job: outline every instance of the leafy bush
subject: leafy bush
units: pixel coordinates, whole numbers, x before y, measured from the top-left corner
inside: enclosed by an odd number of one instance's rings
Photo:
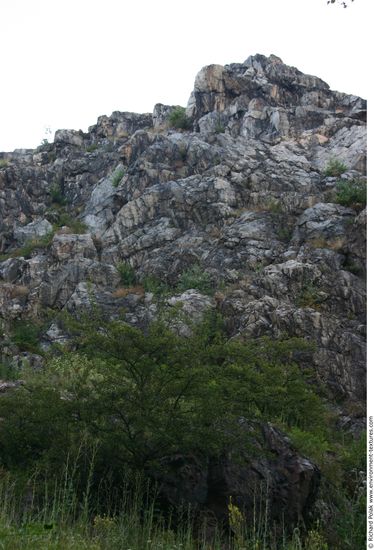
[[[324,422],[324,408],[293,362],[294,353],[306,346],[301,340],[275,341],[264,339],[246,344],[227,340],[218,323],[212,318],[203,320],[189,340],[177,335],[161,322],[153,323],[145,334],[121,321],[111,322],[89,320],[69,321],[80,351],[66,353],[49,361],[44,370],[24,374],[25,385],[0,399],[0,417],[8,419],[0,424],[0,440],[3,466],[34,464],[43,457],[57,464],[77,448],[84,434],[99,445],[97,449],[99,464],[110,463],[111,475],[118,476],[125,466],[141,470],[168,453],[188,451],[192,448],[211,453],[219,453],[230,444],[240,448],[241,437],[244,445],[248,437],[236,420],[241,416],[278,422],[295,423],[305,430]]]
[[[326,167],[324,172],[325,176],[332,177],[337,177],[341,176],[344,172],[346,172],[348,168],[347,167],[344,163],[339,160],[335,158],[331,159],[330,159]]]
[[[337,186],[336,201],[340,205],[348,207],[352,207],[358,210],[362,209],[366,206],[367,200],[367,195],[366,182],[363,180],[350,180],[348,181],[342,181],[338,182]]]
[[[117,266],[117,270],[120,276],[122,285],[126,287],[130,287],[135,285],[137,283],[137,279],[136,274],[134,269],[130,264],[123,262]]]
[[[192,128],[192,122],[186,115],[186,109],[180,106],[176,106],[171,112],[168,118],[169,125],[174,128],[187,130]]]
[[[125,173],[125,170],[122,168],[117,168],[112,177],[112,183],[113,187],[118,187]]]
[[[40,349],[39,340],[41,330],[40,325],[34,322],[22,321],[14,321],[11,331],[11,339],[12,343],[16,345],[21,351],[28,351],[34,353],[40,353]]]
[[[213,290],[213,286],[210,277],[208,273],[202,269],[200,265],[196,264],[190,268],[182,272],[180,276],[176,287],[177,291],[182,292],[191,289],[195,289],[200,291],[206,294],[211,294]]]
[[[0,159],[0,169],[2,168],[6,168],[9,164],[9,162],[5,159]]]

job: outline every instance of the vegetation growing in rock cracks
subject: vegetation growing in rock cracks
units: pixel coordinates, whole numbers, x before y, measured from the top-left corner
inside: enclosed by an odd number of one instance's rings
[[[336,187],[336,195],[335,199],[337,203],[343,206],[351,207],[357,210],[362,210],[366,206],[367,200],[367,189],[365,180],[355,179],[356,180],[339,181]]]
[[[186,130],[191,129],[192,124],[190,119],[187,117],[185,107],[178,106],[173,108],[173,109],[169,115],[168,119],[169,125],[173,128]]]
[[[17,257],[21,257],[30,258],[33,252],[37,250],[41,250],[49,248],[52,243],[53,238],[55,234],[55,230],[53,230],[40,237],[35,237],[27,240],[22,246],[6,254],[0,255],[0,261],[3,261],[7,259]]]
[[[310,375],[298,367],[297,361],[311,353],[310,344],[300,339],[233,341],[225,334],[222,319],[211,311],[195,328],[190,324],[191,334],[188,338],[178,335],[172,327],[178,324],[175,314],[150,324],[145,333],[120,320],[106,320],[95,311],[79,318],[63,317],[64,329],[70,333],[71,341],[47,358],[44,369],[34,370],[25,366],[22,371],[22,384],[2,395],[0,402],[0,489],[1,493],[0,528],[3,548],[103,548],[130,547],[135,549],[154,548],[283,548],[288,550],[326,548],[347,549],[361,543],[363,496],[359,485],[364,454],[361,442],[341,440],[334,429],[334,420]],[[161,466],[163,456],[193,451],[217,457],[229,447],[233,453],[251,452],[255,430],[249,439],[237,418],[260,422],[270,422],[288,432],[296,446],[314,458],[326,474],[325,498],[333,518],[324,525],[317,521],[308,533],[300,526],[275,541],[271,525],[255,523],[255,530],[249,530],[243,519],[242,511],[233,503],[228,512],[232,534],[218,530],[207,539],[203,531],[196,532],[193,517],[185,513],[177,524],[162,513],[152,481]],[[184,317],[178,321],[190,322]]]
[[[177,293],[181,293],[190,289],[194,289],[204,294],[208,295],[213,294],[214,286],[209,273],[202,268],[199,264],[194,264],[180,273],[178,280],[174,285],[169,284],[155,275],[147,275],[143,277],[139,276],[134,268],[128,262],[121,262],[117,267],[123,287],[127,288],[136,286],[141,287],[147,292],[151,292],[157,296],[165,296]]]
[[[325,176],[330,177],[337,177],[341,176],[344,172],[346,172],[348,168],[347,167],[343,162],[338,159],[335,158],[331,158],[327,164],[324,172]]]

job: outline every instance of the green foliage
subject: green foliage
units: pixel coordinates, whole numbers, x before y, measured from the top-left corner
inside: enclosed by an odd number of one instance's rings
[[[123,262],[117,266],[117,270],[120,276],[122,285],[125,287],[130,287],[135,285],[137,281],[137,279],[136,274],[134,269],[130,264]]]
[[[0,416],[8,418],[0,427],[0,441],[4,466],[8,467],[35,462],[43,457],[57,463],[75,449],[84,434],[98,444],[98,458],[105,464],[110,456],[111,475],[117,475],[124,466],[141,469],[169,453],[193,448],[214,454],[222,451],[227,445],[248,447],[248,434],[236,423],[239,416],[299,425],[306,431],[324,420],[324,409],[313,390],[304,380],[293,360],[294,354],[306,345],[300,340],[275,341],[263,339],[250,344],[228,341],[223,334],[219,320],[208,316],[188,340],[177,335],[161,322],[151,324],[146,334],[121,322],[101,322],[87,320],[71,321],[71,330],[75,333],[80,352],[67,353],[50,361],[43,371],[24,373],[25,385],[0,400]]]
[[[17,346],[21,351],[28,351],[34,353],[39,353],[40,351],[39,339],[41,331],[40,325],[34,321],[15,321],[11,328],[11,342]]]
[[[299,307],[308,307],[318,309],[322,303],[326,300],[326,298],[319,288],[318,284],[314,281],[305,281],[300,291],[297,296],[296,301],[296,305]]]
[[[97,150],[98,148],[98,144],[94,143],[89,145],[86,148],[86,152],[93,152]]]
[[[338,177],[342,175],[348,169],[346,165],[338,159],[334,158],[331,158],[327,164],[324,172],[325,176],[330,177]]]
[[[280,240],[284,242],[288,242],[291,240],[292,234],[293,232],[291,228],[286,226],[282,226],[277,229],[277,235]]]
[[[187,130],[191,129],[192,125],[192,121],[186,116],[186,109],[180,106],[176,106],[171,112],[168,118],[169,125],[173,128]]]
[[[212,311],[193,329],[190,338],[179,337],[172,328],[179,324],[175,316],[151,324],[144,333],[122,321],[107,321],[94,312],[78,319],[64,316],[64,327],[73,339],[63,353],[47,359],[43,370],[22,369],[23,384],[0,398],[0,467],[2,471],[45,472],[45,488],[34,480],[35,494],[29,516],[25,517],[22,527],[17,526],[15,518],[2,523],[6,513],[0,511],[0,533],[15,534],[12,540],[34,534],[45,543],[58,536],[71,548],[75,547],[62,529],[69,523],[70,533],[74,532],[81,549],[92,533],[104,548],[114,548],[120,539],[135,548],[144,549],[144,540],[160,541],[160,548],[172,548],[175,541],[192,550],[194,542],[178,532],[167,532],[154,514],[149,524],[144,500],[132,497],[131,503],[142,508],[142,516],[132,515],[130,509],[122,506],[121,495],[129,494],[127,489],[122,491],[123,478],[134,479],[134,472],[157,472],[162,466],[161,458],[171,453],[191,451],[219,457],[226,448],[239,455],[254,452],[253,441],[261,437],[260,432],[248,431],[238,418],[249,419],[254,427],[257,422],[271,422],[290,434],[293,443],[300,451],[313,458],[321,468],[329,483],[324,500],[330,499],[333,518],[327,525],[317,525],[303,538],[295,531],[292,541],[286,542],[283,548],[312,550],[361,548],[363,534],[364,500],[360,476],[365,467],[365,440],[340,440],[334,426],[332,415],[326,408],[310,373],[297,367],[297,361],[305,362],[313,351],[309,343],[299,339],[275,340],[264,338],[247,342],[229,339],[223,329],[223,319]],[[267,539],[255,538],[242,528],[240,510],[233,505],[231,511],[235,537],[246,547],[270,548]],[[32,346],[37,337],[33,328],[18,325],[15,339]],[[143,538],[145,523],[151,535]],[[8,502],[10,491],[6,495],[0,502]],[[14,510],[17,506],[8,504],[7,510]],[[126,521],[126,533],[121,530]]]
[[[62,185],[58,182],[54,182],[50,188],[49,191],[51,198],[53,203],[63,206],[66,205],[67,201],[63,194]]]
[[[221,122],[217,122],[216,126],[215,127],[215,133],[218,134],[223,133],[225,132],[225,128]]]
[[[5,159],[0,159],[0,169],[2,168],[6,168],[9,164],[9,162]]]
[[[112,183],[113,187],[118,187],[125,173],[125,170],[121,167],[122,168],[117,168],[116,170],[112,176]]]
[[[63,475],[54,475],[52,487],[40,474],[23,481],[6,473],[0,477],[0,547],[7,550],[108,550],[116,549],[133,550],[228,550],[250,549],[259,550],[328,550],[321,528],[318,522],[303,538],[296,528],[291,540],[271,534],[271,542],[266,534],[266,529],[257,518],[256,532],[250,532],[238,507],[230,503],[230,525],[233,536],[229,539],[216,527],[209,526],[208,530],[199,524],[193,513],[179,514],[178,523],[172,530],[171,522],[159,516],[156,492],[141,479],[136,479],[135,486],[125,481],[119,488],[122,494],[120,504],[113,510],[109,495],[116,489],[103,484],[101,493],[109,496],[105,510],[97,509],[90,500],[91,488],[89,484],[82,488],[79,482],[79,476],[72,463],[67,463]],[[82,491],[86,494],[83,506],[78,506]],[[22,505],[26,494],[27,506]]]
[[[360,276],[364,275],[363,274],[363,270],[361,266],[351,258],[349,256],[345,258],[345,259],[342,266],[345,270],[350,272],[355,275]]]
[[[282,203],[278,200],[272,199],[271,198],[267,204],[267,207],[268,211],[274,214],[279,214],[283,212],[283,210]]]
[[[202,267],[198,264],[194,264],[189,268],[182,272],[179,278],[176,288],[178,292],[183,292],[189,289],[195,289],[200,291],[206,294],[211,294],[213,290],[212,282],[208,273],[202,269]]]
[[[87,225],[83,221],[71,216],[71,215],[64,211],[60,211],[58,214],[57,219],[54,225],[55,229],[65,226],[69,227],[74,234],[83,234],[87,232]]]
[[[54,236],[54,232],[53,230],[47,233],[41,237],[37,237],[29,240],[21,247],[10,253],[9,257],[22,257],[29,258],[34,251],[40,249],[44,249],[48,248],[51,244]]]
[[[357,179],[357,180],[340,181],[337,185],[337,189],[335,201],[339,204],[348,207],[352,207],[358,210],[362,210],[366,206],[367,200],[367,196],[366,181]]]
[[[168,282],[163,281],[159,278],[153,275],[148,275],[142,279],[141,283],[143,287],[146,292],[150,292],[157,296],[165,296],[171,292],[171,287],[166,283]]]

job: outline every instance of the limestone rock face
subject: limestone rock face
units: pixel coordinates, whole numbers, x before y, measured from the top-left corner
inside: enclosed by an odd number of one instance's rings
[[[7,328],[14,320],[43,316],[44,309],[77,311],[89,306],[94,299],[112,318],[124,311],[127,321],[143,328],[156,317],[161,305],[157,291],[147,287],[150,280],[169,287],[168,307],[179,305],[194,320],[210,307],[220,310],[231,336],[250,339],[264,335],[302,336],[315,343],[315,351],[309,364],[331,397],[340,403],[345,425],[359,426],[365,397],[366,210],[336,203],[339,181],[364,181],[366,172],[366,102],[361,98],[330,90],[325,82],[284,64],[277,56],[254,55],[243,63],[205,66],[198,74],[186,111],[192,130],[173,129],[167,120],[173,107],[157,104],[152,115],[116,112],[102,117],[88,131],[58,130],[54,142],[35,149],[0,154],[0,314]],[[257,476],[261,469],[270,469],[273,502],[296,502],[289,514],[301,513],[316,481],[314,465],[288,450],[283,446],[277,464],[233,466],[227,457],[218,464],[199,465],[206,493],[191,497],[210,507],[219,479],[226,495],[239,494],[242,476]],[[195,265],[211,287],[207,294],[193,278],[189,288],[178,286],[183,275]],[[124,263],[131,265],[136,274],[136,286],[125,289],[117,267]],[[53,321],[43,337],[46,346],[64,338]],[[325,175],[330,162],[340,161],[339,175]],[[281,471],[286,473],[285,487],[279,482]],[[280,440],[269,428],[269,439]],[[53,239],[41,239],[54,231]]]

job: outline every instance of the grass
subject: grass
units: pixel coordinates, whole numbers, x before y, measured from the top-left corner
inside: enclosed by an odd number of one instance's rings
[[[137,282],[136,274],[134,268],[129,264],[125,262],[123,262],[117,265],[117,271],[120,277],[122,285],[126,288],[129,287],[135,286]]]
[[[0,255],[0,261],[4,261],[11,258],[20,257],[30,258],[32,253],[36,250],[41,249],[47,249],[51,245],[55,232],[54,230],[41,237],[36,237],[25,242],[23,246],[10,252],[6,254]]]
[[[212,295],[213,291],[213,286],[210,277],[209,273],[203,270],[199,264],[195,264],[181,273],[179,280],[176,286],[177,292],[183,292],[190,289],[194,289],[198,290],[204,294]]]
[[[318,309],[320,308],[320,304],[326,301],[315,282],[308,281],[304,283],[296,299],[296,304],[298,307]]]
[[[351,207],[357,210],[362,210],[366,206],[367,200],[367,192],[366,183],[364,180],[354,179],[356,180],[343,181],[339,181],[336,188],[336,192],[335,201],[342,206]]]
[[[181,293],[190,289],[195,289],[204,294],[212,295],[214,291],[213,284],[208,273],[198,264],[195,264],[181,273],[177,283],[172,286],[155,275],[146,275],[140,280],[137,275],[135,269],[129,263],[123,262],[117,266],[117,271],[120,276],[121,284],[123,288],[115,291],[115,297],[122,297],[130,292],[124,293],[125,289],[134,288],[138,289],[142,287],[144,291],[152,293],[158,297],[163,297],[177,293]]]
[[[274,214],[279,214],[283,212],[283,208],[282,204],[279,200],[271,199],[270,199],[267,204],[265,210],[266,210]]]
[[[56,230],[66,225],[74,234],[82,234],[87,232],[87,225],[79,219],[73,217],[66,212],[59,212],[57,219],[54,225],[54,229]]]
[[[121,505],[114,511],[108,502],[108,510],[97,511],[91,498],[89,482],[83,493],[83,499],[79,497],[77,487],[77,472],[74,464],[55,478],[52,485],[38,473],[23,481],[4,471],[0,474],[0,549],[5,550],[103,550],[121,549],[132,550],[237,550],[243,549],[280,550],[327,550],[325,539],[318,525],[309,531],[303,543],[299,530],[295,529],[289,537],[282,536],[275,542],[275,536],[259,522],[249,529],[239,508],[230,501],[228,511],[231,535],[216,528],[208,534],[203,521],[198,528],[193,516],[187,509],[173,518],[162,515],[158,507],[157,494],[146,482],[136,480],[135,488],[124,487]]]
[[[97,150],[98,148],[98,144],[93,143],[93,144],[88,145],[86,148],[86,152],[93,152]]]
[[[347,171],[348,167],[342,162],[339,159],[333,158],[328,161],[328,162],[324,171],[324,175],[328,177],[338,177],[342,175],[343,173]]]
[[[286,243],[290,241],[292,237],[293,231],[292,229],[286,226],[282,226],[277,229],[276,233],[278,237],[282,242],[286,242]]]
[[[6,168],[9,164],[9,162],[5,159],[0,159],[0,169],[2,168]]]
[[[50,197],[51,195],[52,202],[61,206],[62,206],[66,205],[67,201],[63,194],[62,185],[58,182],[54,182],[50,188],[49,191]]]
[[[125,173],[125,170],[122,168],[117,168],[113,175],[111,181],[114,188],[118,187]]]

